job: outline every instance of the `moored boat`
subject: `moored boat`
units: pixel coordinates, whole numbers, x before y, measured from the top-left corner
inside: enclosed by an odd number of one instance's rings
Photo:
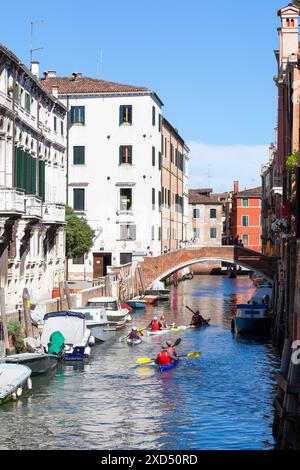
[[[32,386],[30,377],[31,373],[31,369],[23,365],[17,364],[8,364],[0,364],[0,404],[10,399],[19,397],[22,395],[23,387],[27,386],[30,390]]]
[[[237,304],[237,314],[234,320],[233,328],[239,333],[248,333],[246,332],[255,333],[265,333],[269,332],[271,326],[272,318],[268,311],[267,305],[263,304]]]
[[[81,313],[85,315],[85,320],[86,326],[91,332],[96,342],[104,342],[114,337],[116,333],[116,326],[110,324],[107,318],[106,311],[104,307],[81,307],[73,309],[72,308],[72,312],[77,312]]]
[[[55,368],[57,364],[58,360],[58,356],[53,354],[49,354],[41,352],[30,353],[26,352],[28,353],[23,353],[11,355],[6,357],[4,361],[8,364],[18,364],[26,366],[30,369],[33,375],[37,375],[45,373]]]
[[[135,300],[131,299],[133,300],[128,300],[127,303],[130,306],[134,309],[142,309],[146,307],[147,303],[147,302],[139,300]]]
[[[122,308],[119,299],[115,297],[96,297],[88,300],[87,307],[101,307],[105,309],[108,323],[111,326],[115,326],[117,330],[123,328],[126,324],[128,317],[129,312],[126,308]]]
[[[84,314],[79,312],[63,311],[47,313],[44,317],[44,326],[41,334],[40,341],[46,353],[56,353],[58,356],[67,361],[79,361],[89,357],[91,353],[91,348],[95,341],[91,334],[91,332],[86,326]]]

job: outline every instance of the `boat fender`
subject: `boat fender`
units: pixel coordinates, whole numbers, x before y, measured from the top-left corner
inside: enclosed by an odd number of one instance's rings
[[[129,322],[133,321],[132,320],[132,316],[131,315],[127,315],[126,321]]]
[[[91,349],[88,345],[84,350],[84,355],[85,357],[89,357],[91,353]]]
[[[21,387],[19,387],[16,392],[17,397],[21,397],[23,391]]]
[[[95,345],[95,340],[94,336],[90,336],[88,344],[91,348],[92,347]]]
[[[30,377],[29,377],[27,381],[27,386],[29,390],[32,390],[32,381]]]

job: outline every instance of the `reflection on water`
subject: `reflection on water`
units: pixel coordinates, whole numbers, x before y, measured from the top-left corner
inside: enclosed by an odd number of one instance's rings
[[[0,448],[21,449],[85,449],[269,449],[274,446],[271,429],[273,412],[272,401],[275,391],[274,375],[278,367],[278,360],[269,340],[234,337],[229,329],[235,303],[247,301],[255,290],[250,280],[244,278],[232,279],[210,276],[197,276],[172,290],[170,302],[162,302],[157,306],[148,306],[144,312],[134,316],[134,323],[138,326],[145,326],[153,316],[164,313],[169,321],[175,321],[179,324],[188,324],[191,316],[185,305],[193,309],[198,308],[204,316],[211,318],[211,327],[199,331],[191,330],[154,337],[144,337],[143,344],[136,347],[129,347],[126,342],[117,340],[95,347],[89,364],[61,365],[53,373],[46,376],[33,378],[33,391],[16,402],[7,403],[0,408],[1,429],[0,434]],[[132,367],[138,357],[155,357],[163,341],[167,338],[174,340],[179,336],[183,339],[177,350],[182,353],[201,350],[203,357],[195,359],[183,358],[177,368],[160,374],[154,367]],[[125,336],[122,330],[117,338]]]

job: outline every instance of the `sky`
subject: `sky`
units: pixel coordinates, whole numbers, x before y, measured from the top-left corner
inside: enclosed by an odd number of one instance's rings
[[[40,61],[41,73],[45,70],[57,70],[58,75],[69,75],[74,71],[107,80],[149,87],[157,93],[164,103],[163,113],[180,133],[191,149],[189,170],[191,187],[211,187],[218,192],[232,189],[233,180],[239,180],[242,188],[260,185],[260,166],[268,160],[268,146],[274,139],[274,129],[276,125],[276,88],[272,78],[276,73],[276,63],[273,51],[278,48],[278,33],[279,19],[276,11],[290,2],[279,0],[215,0],[211,1],[195,0],[109,0],[54,0],[50,2],[14,0],[14,12],[1,22],[0,42],[9,48],[28,65],[30,54],[30,21],[43,21],[34,24],[33,37],[33,48],[44,47],[34,53],[34,59]]]

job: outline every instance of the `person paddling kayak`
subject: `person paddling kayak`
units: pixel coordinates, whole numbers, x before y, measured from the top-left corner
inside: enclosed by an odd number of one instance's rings
[[[158,365],[166,366],[167,365],[171,365],[172,363],[177,361],[177,357],[174,356],[168,353],[167,349],[168,348],[164,346],[161,348],[161,352],[157,355],[155,362]]]
[[[173,348],[172,343],[171,341],[167,341],[166,343],[167,347],[167,353],[172,356],[178,358],[177,355],[177,354],[174,347]]]
[[[191,320],[190,326],[196,326],[194,327],[200,326],[205,323],[206,323],[206,321],[202,316],[199,311],[198,309],[193,315],[193,316]]]
[[[168,323],[165,319],[165,315],[162,314],[160,317],[160,323],[162,324],[162,328],[167,328],[169,327]]]
[[[147,328],[150,328],[152,332],[153,331],[158,331],[162,329],[162,325],[161,322],[159,322],[156,316],[155,316],[148,326]]]
[[[132,327],[132,329],[128,336],[128,339],[133,339],[131,340],[140,339],[141,336],[143,336],[143,333],[142,332],[137,330],[137,327]]]

